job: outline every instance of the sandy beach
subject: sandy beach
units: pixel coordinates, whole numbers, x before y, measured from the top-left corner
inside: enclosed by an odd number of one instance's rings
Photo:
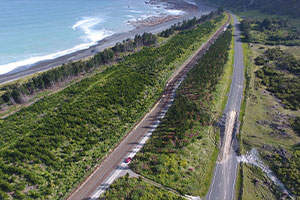
[[[121,42],[128,38],[133,38],[137,34],[142,34],[145,32],[150,32],[156,34],[170,27],[175,23],[179,22],[185,19],[189,19],[195,17],[199,17],[202,15],[207,14],[215,9],[202,3],[198,2],[195,10],[195,5],[189,4],[182,0],[151,0],[146,3],[151,3],[151,4],[163,2],[170,6],[170,9],[178,10],[179,8],[186,13],[182,16],[177,15],[175,16],[164,16],[150,19],[146,19],[142,22],[139,22],[139,25],[135,29],[128,32],[118,33],[112,35],[100,41],[95,45],[90,47],[87,49],[82,50],[66,55],[50,60],[41,61],[31,66],[19,68],[19,71],[13,71],[6,74],[0,75],[0,84],[10,82],[26,76],[31,75],[38,72],[42,72],[69,62],[76,61],[89,57],[107,48],[114,46],[117,42]]]

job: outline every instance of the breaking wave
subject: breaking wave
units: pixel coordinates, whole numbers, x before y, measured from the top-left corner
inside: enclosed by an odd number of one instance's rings
[[[99,18],[85,18],[81,20],[80,20],[73,25],[72,28],[75,31],[81,31],[84,33],[81,37],[84,43],[77,45],[72,48],[46,55],[37,56],[33,56],[27,59],[2,65],[0,65],[0,74],[10,73],[8,72],[16,71],[30,67],[32,65],[37,63],[41,61],[50,60],[81,50],[86,49],[93,45],[94,45],[100,40],[113,34],[114,33],[103,28],[101,29],[97,29],[96,26],[100,24],[103,20]]]

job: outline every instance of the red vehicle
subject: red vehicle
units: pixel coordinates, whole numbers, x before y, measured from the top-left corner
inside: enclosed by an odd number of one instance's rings
[[[129,163],[132,159],[133,158],[130,157],[126,158],[125,163]]]

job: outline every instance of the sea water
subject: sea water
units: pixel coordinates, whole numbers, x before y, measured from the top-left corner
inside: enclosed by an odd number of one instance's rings
[[[134,28],[127,21],[142,19],[151,16],[156,16],[162,13],[169,14],[178,14],[180,11],[166,9],[162,6],[157,6],[146,4],[144,0],[0,0],[0,74],[7,73],[19,67],[33,64],[40,61],[51,59],[74,52],[78,50],[85,49],[94,44],[98,41],[114,33],[129,31]]]

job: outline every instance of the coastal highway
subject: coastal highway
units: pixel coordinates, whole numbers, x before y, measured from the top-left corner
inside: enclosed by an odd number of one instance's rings
[[[175,23],[180,22],[186,19],[190,19],[194,17],[199,17],[206,14],[216,9],[206,5],[200,2],[198,2],[199,11],[195,12],[191,12],[176,19],[158,24],[150,27],[144,27],[132,30],[127,32],[119,33],[114,34],[98,42],[98,44],[90,47],[90,48],[82,50],[53,59],[39,62],[30,66],[22,67],[8,73],[0,75],[0,84],[10,82],[18,79],[24,77],[31,75],[38,72],[43,72],[61,65],[64,63],[68,63],[73,61],[77,61],[88,57],[94,55],[99,52],[107,48],[112,47],[118,42],[122,42],[128,38],[133,38],[137,34],[142,34],[145,32],[150,32],[156,34],[170,27]]]
[[[97,199],[101,193],[105,191],[114,180],[118,177],[120,170],[124,168],[124,160],[136,152],[137,146],[141,146],[149,137],[149,135],[158,125],[159,121],[164,115],[172,103],[176,89],[185,77],[187,73],[208,48],[218,37],[223,31],[225,26],[228,25],[229,21],[221,27],[210,37],[208,41],[201,46],[194,54],[190,56],[178,70],[171,76],[161,97],[155,105],[141,121],[135,126],[133,130],[129,132],[113,151],[105,158],[85,180],[73,190],[66,199],[70,200]]]
[[[238,143],[236,137],[236,129],[238,122],[238,118],[242,101],[243,96],[244,78],[244,73],[243,52],[241,40],[240,35],[239,22],[236,16],[233,14],[235,31],[234,34],[235,51],[234,56],[234,68],[232,78],[232,82],[229,94],[228,99],[224,112],[223,118],[225,122],[225,127],[221,128],[222,146],[219,157],[218,161],[217,161],[211,186],[209,191],[206,197],[206,200],[233,200],[235,195],[235,183],[238,163],[237,156],[235,151],[238,147]]]

